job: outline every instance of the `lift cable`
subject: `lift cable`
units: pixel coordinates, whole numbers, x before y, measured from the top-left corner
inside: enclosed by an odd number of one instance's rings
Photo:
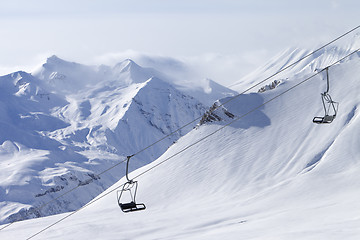
[[[225,128],[229,126],[235,122],[243,118],[253,112],[290,91],[304,83],[308,81],[317,75],[323,72],[327,68],[325,68],[320,71],[310,76],[281,93],[277,95],[260,105],[256,107],[244,114],[235,118],[235,119],[231,121],[227,124],[214,131],[179,151],[151,167],[140,173],[131,179],[135,179],[147,173],[166,162],[178,155],[184,152],[190,148],[194,146]],[[122,184],[94,199],[79,209],[71,213],[60,219],[54,223],[46,227],[40,231],[29,237],[28,239],[30,239],[45,231],[50,228],[59,223],[78,212],[88,206],[94,203],[113,192],[120,188],[124,186],[124,184]],[[337,61],[326,67],[329,68],[349,57],[360,50],[359,48]]]
[[[289,68],[297,64],[306,58],[312,55],[347,35],[356,30],[360,28],[360,24],[358,26],[352,29],[336,38],[324,45],[313,51],[296,61],[286,66],[280,70],[268,77],[254,85],[248,88],[239,94],[232,97],[225,102],[208,111],[208,114],[210,114],[216,110],[221,107],[240,96],[275,76]],[[144,148],[132,155],[133,156],[137,155],[144,151],[148,149],[179,131],[183,129],[193,123],[199,120],[203,116],[200,116],[191,121],[175,130],[163,137]],[[46,206],[80,187],[79,185],[67,191],[55,198],[49,201],[38,207],[34,207],[32,211],[39,211]],[[127,161],[127,158],[110,167],[97,174],[98,177],[105,173],[111,170],[121,164]],[[0,231],[6,228],[14,223],[19,220],[15,220],[0,228]],[[21,220],[26,220],[24,216]]]
[[[232,97],[228,100],[221,104],[217,106],[213,109],[208,112],[210,114],[219,108],[232,101],[241,95],[242,95],[263,83],[277,75],[282,72],[297,64],[303,60],[314,54],[319,51],[347,35],[359,28],[360,28],[360,24],[358,26],[352,29],[331,41],[315,50],[304,56],[298,60],[286,66],[263,80],[252,86],[246,89],[242,92]],[[162,141],[170,136],[186,127],[195,122],[199,120],[202,116],[199,117],[184,125],[165,136],[157,141],[144,148],[133,154],[135,156],[151,147],[156,144]]]

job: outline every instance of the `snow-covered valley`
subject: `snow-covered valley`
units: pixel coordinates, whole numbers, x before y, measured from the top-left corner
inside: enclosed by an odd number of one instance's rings
[[[208,99],[218,105],[226,104],[182,131],[135,157],[130,176],[139,182],[138,201],[146,203],[146,211],[127,214],[122,213],[117,203],[116,192],[126,180],[115,181],[124,175],[124,164],[98,177],[99,173],[191,121],[202,116],[209,107],[192,96],[158,76],[154,76],[155,70],[147,70],[128,60],[121,64],[122,70],[101,71],[92,67],[88,88],[81,89],[82,84],[71,86],[71,82],[79,77],[67,73],[68,63],[60,69],[50,69],[48,74],[46,65],[32,75],[22,72],[2,77],[0,81],[1,92],[6,90],[7,96],[1,95],[1,145],[0,149],[1,179],[1,214],[3,223],[26,216],[25,209],[37,204],[42,204],[79,185],[83,186],[46,206],[43,213],[31,217],[53,214],[77,209],[96,196],[94,203],[70,216],[69,213],[17,222],[0,231],[0,239],[26,239],[33,236],[37,239],[272,239],[358,239],[360,235],[360,198],[360,94],[360,57],[359,52],[330,68],[330,93],[334,100],[340,102],[338,115],[332,123],[320,125],[312,122],[313,117],[323,114],[320,93],[326,89],[324,71],[278,98],[274,98],[323,68],[355,50],[351,47],[344,48],[337,47],[322,52],[283,73],[274,87],[261,86],[265,90],[258,92],[259,87],[228,102],[234,90],[240,92],[270,72],[276,72],[285,64],[306,53],[295,49],[288,59],[280,55],[265,66],[224,92],[226,88],[216,87]],[[98,74],[105,74],[104,82],[98,82]],[[39,233],[43,229],[64,218],[64,220]],[[132,66],[138,70],[131,76]],[[10,213],[18,213],[10,219]]]

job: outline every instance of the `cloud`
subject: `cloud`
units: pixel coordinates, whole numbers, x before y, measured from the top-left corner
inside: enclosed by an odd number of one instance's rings
[[[0,76],[6,75],[17,71],[24,71],[30,73],[32,72],[46,62],[46,59],[52,55],[54,55],[54,53],[47,51],[45,52],[39,53],[27,58],[19,58],[16,64],[6,63],[7,62],[1,63],[0,64]]]
[[[143,67],[148,67],[153,68],[168,75],[173,77],[175,81],[187,82],[195,84],[200,82],[208,78],[226,86],[238,81],[240,79],[263,64],[273,55],[264,49],[238,54],[230,54],[226,55],[217,53],[209,53],[191,56],[177,56],[173,57],[148,53],[143,53],[133,50],[128,50],[123,52],[109,53],[95,57],[92,63],[97,64],[103,64],[112,66],[126,59],[131,59]]]
[[[176,78],[172,80],[182,81],[182,79],[187,78],[194,73],[190,74],[191,70],[188,64],[179,59],[172,57],[154,54],[148,53],[144,53],[129,49],[125,51],[121,52],[109,53],[97,56],[93,58],[92,64],[96,64],[98,65],[102,64],[112,66],[127,59],[131,59],[141,66],[148,68],[152,68],[161,72],[167,75]]]
[[[144,67],[150,67],[166,71],[167,69],[173,71],[183,71],[185,67],[184,63],[180,60],[173,57],[159,55],[148,53],[140,52],[130,49],[122,52],[108,53],[94,57],[93,62],[95,64],[114,65],[126,59],[131,59]]]

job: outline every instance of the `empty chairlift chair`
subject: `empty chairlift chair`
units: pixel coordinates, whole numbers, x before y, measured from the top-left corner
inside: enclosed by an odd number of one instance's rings
[[[328,67],[325,68],[326,72],[327,84],[327,88],[325,92],[321,94],[324,111],[325,112],[323,117],[314,117],[313,119],[313,123],[322,124],[326,123],[330,123],[335,119],[338,109],[338,102],[333,101],[331,97],[328,92],[329,92],[329,82]]]
[[[141,203],[136,203],[136,195],[137,191],[138,183],[137,181],[131,180],[128,177],[128,171],[129,161],[132,156],[128,156],[126,170],[126,177],[128,181],[123,185],[122,190],[117,191],[117,197],[118,203],[121,209],[124,213],[142,210],[146,209],[146,208],[145,204]],[[123,202],[124,194],[128,194],[127,201]]]

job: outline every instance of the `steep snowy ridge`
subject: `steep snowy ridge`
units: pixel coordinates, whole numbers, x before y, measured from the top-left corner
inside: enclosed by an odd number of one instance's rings
[[[161,139],[164,135],[168,135],[194,119],[200,116],[205,110],[204,106],[197,100],[180,92],[169,84],[157,78],[150,78],[145,84],[134,98],[122,120],[113,131],[107,131],[106,136],[110,145],[114,146],[120,152],[124,154],[131,152],[135,152],[148,146],[153,143],[156,139]],[[196,123],[175,133],[173,135],[153,147],[141,155],[137,157],[142,159],[147,162],[151,162],[157,158],[174,142],[180,137],[192,129]],[[149,133],[145,132],[144,126],[152,126]]]
[[[136,83],[141,83],[145,81],[154,76],[161,77],[162,75],[161,73],[156,71],[155,69],[147,68],[143,68],[130,59],[128,59],[124,61],[120,63],[119,63],[112,68],[113,76],[114,79],[120,79],[127,84]]]

